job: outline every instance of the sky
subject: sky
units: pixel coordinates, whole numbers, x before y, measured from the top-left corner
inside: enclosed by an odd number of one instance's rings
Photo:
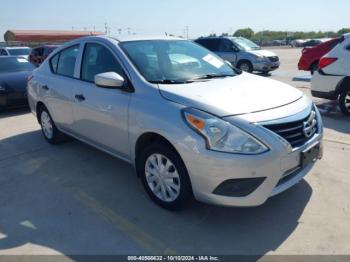
[[[0,29],[0,41],[3,41],[3,34],[10,29],[31,29],[80,30],[96,30],[105,31],[105,22],[110,29],[111,35],[115,36],[119,34],[118,29],[121,29],[121,34],[127,34],[129,30],[130,34],[153,35],[166,34],[186,35],[185,27],[188,26],[189,37],[194,38],[202,35],[228,33],[232,34],[238,28],[251,27],[254,31],[265,30],[277,30],[300,31],[320,30],[324,31],[333,30],[338,30],[344,27],[350,27],[350,0],[293,0],[289,1],[275,0],[179,0],[74,0],[12,0],[1,2]]]

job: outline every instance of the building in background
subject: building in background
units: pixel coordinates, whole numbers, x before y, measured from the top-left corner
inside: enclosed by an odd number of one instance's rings
[[[53,44],[57,44],[61,43],[82,37],[87,36],[92,36],[103,35],[103,32],[95,31],[68,31],[46,30],[8,30],[4,35],[4,39],[7,45],[16,45],[35,46],[49,43]]]

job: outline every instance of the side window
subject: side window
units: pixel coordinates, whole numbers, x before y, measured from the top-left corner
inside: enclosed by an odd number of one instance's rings
[[[75,46],[70,47],[61,51],[59,56],[56,73],[60,75],[66,76],[69,77],[74,77],[74,71],[77,57],[79,49],[79,45],[75,45]]]
[[[95,75],[102,73],[110,72],[114,72],[120,75],[125,78],[122,68],[112,53],[105,47],[99,44],[92,43],[88,43],[85,47],[82,64],[81,71],[81,79],[90,82],[94,82]]]
[[[57,54],[51,58],[50,63],[51,68],[54,73],[57,73],[57,67],[59,59],[60,53]]]
[[[5,49],[1,49],[0,54],[2,56],[7,56],[8,55]]]
[[[43,54],[43,48],[38,48],[37,50],[37,54],[38,56],[42,56]]]
[[[219,51],[219,39],[207,39],[206,42],[207,42],[206,45],[207,48],[212,51]]]
[[[219,50],[221,52],[232,52],[233,50],[233,43],[229,40],[225,39],[221,39],[220,41]]]

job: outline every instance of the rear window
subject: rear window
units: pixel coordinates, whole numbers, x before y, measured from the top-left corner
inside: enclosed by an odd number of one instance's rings
[[[10,55],[14,56],[29,55],[31,51],[31,49],[27,48],[20,48],[16,49],[8,49],[8,51],[10,54]]]
[[[32,71],[35,67],[27,60],[23,58],[19,57],[4,57],[0,59],[0,73],[20,72],[21,71]]]
[[[219,39],[198,39],[197,41],[196,39],[196,43],[197,43],[208,49],[212,51],[218,51],[219,47]]]

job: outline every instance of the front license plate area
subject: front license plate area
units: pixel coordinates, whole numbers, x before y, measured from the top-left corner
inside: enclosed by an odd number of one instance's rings
[[[313,162],[317,160],[319,156],[320,152],[320,144],[318,144],[301,153],[301,166],[304,167]]]

